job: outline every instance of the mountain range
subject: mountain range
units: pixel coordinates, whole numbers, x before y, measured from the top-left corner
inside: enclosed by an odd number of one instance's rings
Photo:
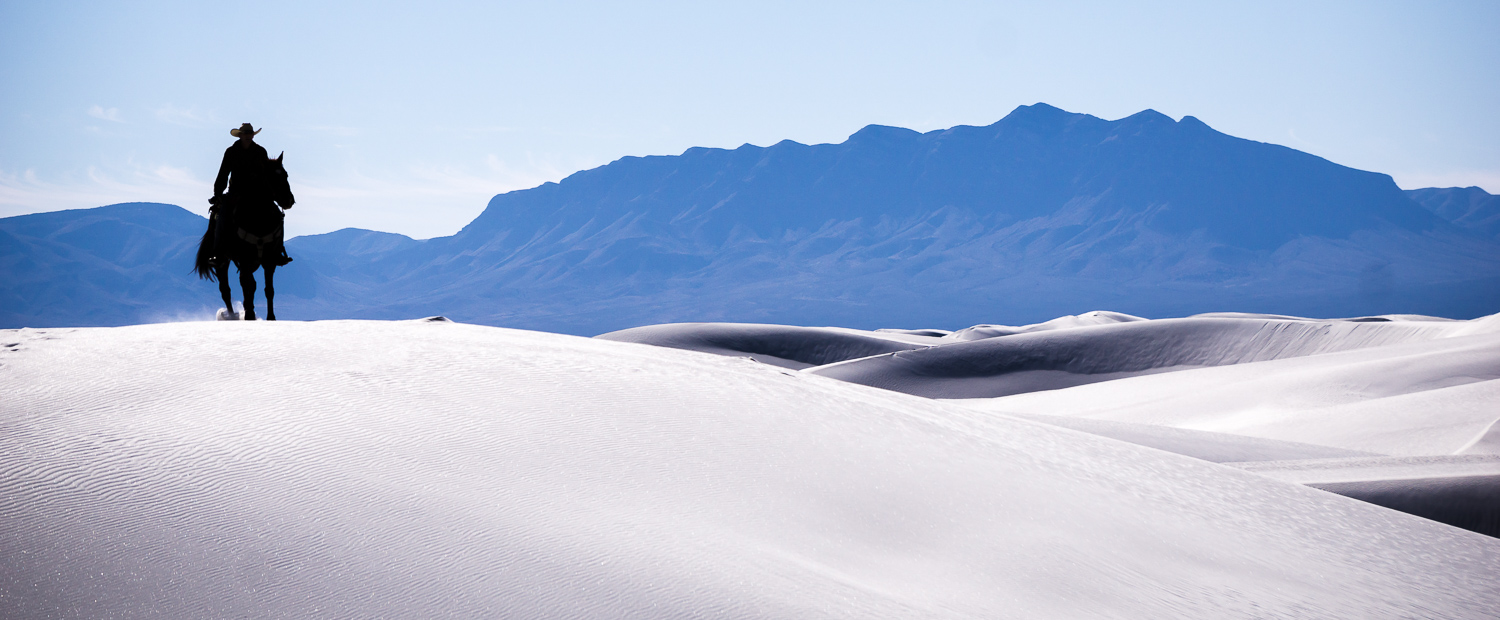
[[[1500,199],[1476,188],[1401,190],[1388,175],[1348,168],[1300,151],[1222,134],[1190,115],[1177,121],[1150,109],[1113,122],[1040,104],[1020,107],[996,123],[925,132],[872,124],[838,144],[692,148],[677,156],[629,157],[534,188],[497,195],[477,218],[453,236],[422,240],[355,228],[288,240],[295,263],[277,272],[277,310],[281,318],[405,318],[441,314],[461,321],[587,335],[652,323],[708,321],[954,328],[989,322],[1027,323],[1100,308],[1156,318],[1228,310],[1332,317],[1411,312],[1466,319],[1500,310]],[[187,273],[204,218],[173,206],[138,203],[0,219],[0,326],[111,325],[201,316],[218,306],[217,290]]]

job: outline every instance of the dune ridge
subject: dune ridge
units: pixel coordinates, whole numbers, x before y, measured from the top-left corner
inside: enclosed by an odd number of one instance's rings
[[[1221,366],[1305,356],[1445,337],[1464,324],[1422,321],[1327,321],[1226,317],[1191,317],[1179,319],[1118,322],[1020,333],[825,365],[805,372],[885,389],[936,398],[986,398],[1060,388],[1186,368]]]
[[[1285,461],[1231,463],[1234,467],[1277,479],[1289,481],[1495,537],[1500,537],[1500,455],[1450,455],[1416,457],[1334,458]]]
[[[950,333],[944,338],[959,341],[967,341],[1019,334],[1097,325],[1142,321],[1147,319],[1122,313],[1103,311],[1093,311],[1082,314],[1065,316],[1039,323],[1021,326],[989,325],[977,325]]]
[[[1310,459],[1342,459],[1380,456],[1375,453],[1349,450],[1306,443],[1265,439],[1225,433],[1202,431],[1149,424],[1066,416],[1010,413],[1009,415],[1127,442],[1215,463],[1233,463],[1302,461]]]
[[[1500,416],[1493,403],[1500,402],[1500,334],[1479,333],[1317,355],[1135,377],[1060,390],[953,402],[985,411],[1045,414],[1140,423],[1306,443],[1399,456],[1450,455],[1480,445],[1484,434]],[[1464,333],[1473,326],[1457,323],[1449,329]]]
[[[754,324],[722,323],[684,323],[638,327],[598,335],[597,339],[644,344],[723,355],[749,357],[758,361],[792,369],[800,369],[880,354],[932,346],[947,338],[889,331],[876,332],[839,328],[823,328]]]

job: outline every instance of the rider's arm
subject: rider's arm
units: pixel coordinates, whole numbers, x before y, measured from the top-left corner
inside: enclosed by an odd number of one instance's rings
[[[227,148],[214,184],[214,195],[219,196],[223,194],[227,186],[231,167],[231,163],[232,151]]]

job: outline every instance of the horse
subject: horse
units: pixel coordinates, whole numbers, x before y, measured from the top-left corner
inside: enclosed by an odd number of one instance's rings
[[[233,261],[238,271],[244,298],[244,320],[255,320],[254,297],[257,284],[253,272],[258,268],[264,271],[267,320],[275,320],[274,305],[274,274],[279,259],[284,253],[283,209],[289,209],[295,202],[283,163],[284,152],[276,158],[267,160],[266,172],[260,186],[244,187],[234,186],[230,193],[220,198],[198,249],[193,271],[201,278],[212,281],[217,279],[228,317],[235,317],[228,275],[228,260],[215,261],[215,256],[222,256]],[[216,248],[216,240],[223,241],[228,248]]]

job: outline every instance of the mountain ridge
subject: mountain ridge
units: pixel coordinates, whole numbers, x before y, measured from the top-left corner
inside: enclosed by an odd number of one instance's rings
[[[637,325],[678,321],[721,321],[957,328],[987,322],[1032,322],[1100,308],[1156,317],[1225,310],[1323,316],[1349,316],[1405,312],[1467,317],[1493,313],[1500,295],[1500,242],[1418,203],[1384,174],[1352,169],[1294,149],[1227,136],[1192,116],[1176,121],[1150,109],[1112,122],[1039,104],[1021,107],[989,126],[960,126],[926,132],[878,125],[865,126],[842,143],[805,145],[785,139],[767,147],[691,148],[678,155],[627,157],[552,183],[495,196],[480,215],[453,236],[423,240],[354,229],[288,240],[297,262],[277,274],[278,306],[305,318],[392,318],[441,314],[465,321],[590,335]],[[217,298],[204,286],[205,304]]]
[[[1408,190],[1404,192],[1421,206],[1442,218],[1460,227],[1500,239],[1500,196],[1491,195],[1478,187],[1425,188]]]
[[[865,165],[858,179],[841,178],[849,166],[841,164],[866,156],[871,148],[927,139],[933,141],[961,141],[957,148],[974,150],[976,140],[994,132],[994,138],[1015,136],[1022,144],[1038,138],[1056,138],[1075,129],[1087,135],[1084,144],[1069,145],[1074,152],[1084,147],[1142,135],[1145,129],[1158,130],[1146,138],[1156,138],[1162,129],[1211,137],[1231,146],[1273,149],[1281,156],[1295,158],[1303,165],[1319,165],[1345,175],[1371,176],[1383,183],[1389,194],[1383,198],[1390,202],[1398,189],[1388,175],[1355,170],[1285,147],[1249,141],[1219,133],[1195,118],[1186,117],[1180,123],[1150,109],[1113,122],[1091,116],[1069,113],[1045,104],[1023,106],[989,127],[961,126],[924,133],[877,125],[866,126],[841,144],[802,145],[785,140],[770,147],[742,146],[732,150],[694,147],[677,156],[624,157],[608,165],[570,175],[560,183],[498,195],[478,218],[467,227],[490,233],[492,220],[505,220],[501,209],[512,201],[521,201],[527,192],[558,191],[567,186],[594,185],[627,174],[646,178],[654,168],[693,158],[722,160],[728,165],[752,163],[757,167],[780,165],[779,156],[804,166],[820,162],[807,160],[837,155],[838,162],[821,162],[831,168],[809,184],[815,192],[828,186],[862,198],[859,181],[870,181],[873,172],[900,172],[899,162],[884,162],[875,166]],[[927,187],[885,194],[894,198],[872,200],[878,207],[894,199],[929,208],[964,204],[967,198],[941,186],[965,188],[976,184],[985,189],[997,186],[1017,194],[1009,205],[1024,207],[1015,217],[1045,213],[1081,194],[1074,188],[1061,186],[1057,179],[1045,179],[1051,183],[1021,183],[1003,164],[1026,164],[1012,148],[1009,162],[997,157],[973,158],[959,162],[938,162],[912,180]],[[824,198],[818,202],[817,216],[830,219],[870,215],[869,211],[838,211],[838,202]],[[644,192],[633,192],[631,197],[608,194],[600,198],[622,206],[649,195]],[[1346,234],[1348,229],[1339,229],[1336,222],[1320,222],[1319,233]],[[736,213],[735,223],[759,224],[753,213]],[[785,227],[806,222],[777,218],[776,224]],[[747,189],[754,190],[755,175],[743,175]],[[1117,181],[1131,176],[1121,172],[1104,181]],[[782,170],[783,177],[797,179],[796,170]],[[1421,218],[1414,211],[1399,215],[1405,219]],[[672,174],[658,174],[657,183],[665,183]],[[1190,219],[1178,223],[1178,228],[1189,228],[1194,222]],[[1285,234],[1266,233],[1277,241],[1284,241]],[[956,164],[957,171],[941,170],[943,164]],[[1176,159],[1185,160],[1198,153],[1186,153]],[[787,153],[792,149],[803,149],[805,153]],[[1267,224],[1251,222],[1252,228]],[[1104,190],[1085,186],[1084,190]],[[1266,245],[1268,241],[1257,241],[1257,245]],[[730,171],[717,171],[721,177]],[[846,153],[833,153],[842,148]]]

